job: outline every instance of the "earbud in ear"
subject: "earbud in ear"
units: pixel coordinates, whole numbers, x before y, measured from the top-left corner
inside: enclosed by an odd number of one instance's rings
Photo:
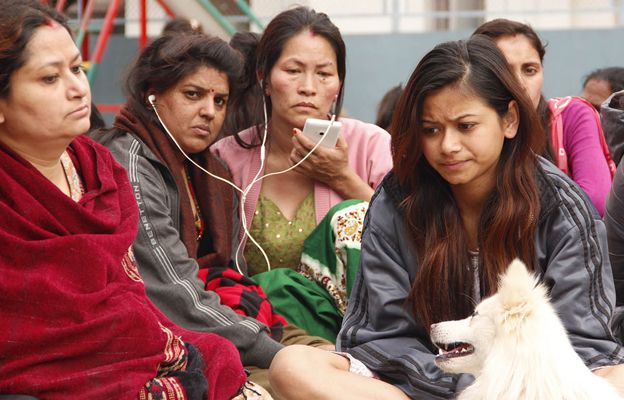
[[[147,97],[147,99],[149,104],[147,106],[148,109],[155,111],[156,106],[155,105],[154,103],[155,99],[155,95],[151,94]]]

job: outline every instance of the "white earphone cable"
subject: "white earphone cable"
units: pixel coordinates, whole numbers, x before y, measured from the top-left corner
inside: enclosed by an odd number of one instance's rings
[[[322,143],[332,126],[335,120],[335,115],[332,109],[332,115],[328,126],[318,142],[315,145],[303,158],[289,168],[260,176],[264,168],[266,153],[266,142],[268,135],[268,117],[267,113],[266,102],[263,95],[263,105],[264,127],[263,135],[260,148],[260,159],[261,163],[257,173],[244,190],[229,180],[213,174],[204,168],[187,155],[161,118],[154,102],[155,96],[149,95],[148,100],[163,128],[179,150],[193,165],[208,175],[231,186],[236,190],[241,193],[241,199],[239,207],[241,222],[245,236],[259,249],[265,260],[267,266],[267,270],[271,271],[271,264],[268,256],[263,248],[252,236],[247,226],[247,218],[245,212],[245,204],[247,196],[253,186],[264,178],[281,174],[291,171],[305,161]],[[235,255],[235,264],[238,272],[245,276],[240,266],[239,261],[240,251],[243,244],[242,238],[239,242]]]
[[[149,95],[148,100],[152,106],[155,113],[162,126],[166,132],[186,159],[202,171],[210,176],[227,184],[231,186],[236,190],[242,193],[243,191],[237,186],[233,183],[223,178],[213,174],[198,164],[191,158],[187,155],[178,142],[168,129],[162,120],[154,103],[155,97],[154,95]]]

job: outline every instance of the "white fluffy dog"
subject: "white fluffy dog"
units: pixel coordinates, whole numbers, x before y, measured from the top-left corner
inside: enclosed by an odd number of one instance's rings
[[[463,320],[438,323],[431,326],[431,340],[441,349],[435,363],[443,370],[453,373],[472,373],[475,377],[475,382],[463,391],[457,399],[464,400],[480,399],[485,400],[543,400],[620,399],[614,388],[605,380],[592,373],[584,364],[571,345],[561,321],[549,301],[546,288],[529,272],[521,261],[513,260],[506,273],[501,276],[497,293],[481,302],[476,308],[473,315]]]

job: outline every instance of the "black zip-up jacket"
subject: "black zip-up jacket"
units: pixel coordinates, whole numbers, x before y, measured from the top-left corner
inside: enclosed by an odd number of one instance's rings
[[[610,262],[612,266],[615,284],[617,311],[613,325],[616,333],[620,340],[624,340],[624,165],[621,161],[624,151],[624,90],[611,95],[601,106],[601,118],[606,139],[610,149],[613,159],[618,165],[606,203],[604,219],[607,232]]]

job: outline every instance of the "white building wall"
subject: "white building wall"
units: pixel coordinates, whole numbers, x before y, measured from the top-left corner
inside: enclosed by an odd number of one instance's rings
[[[147,34],[152,37],[160,35],[160,33],[166,21],[167,16],[165,12],[158,4],[155,0],[149,0],[146,2],[147,16]],[[140,10],[138,0],[129,0],[124,2],[126,23],[125,26],[125,32],[127,37],[139,37],[140,33]]]
[[[442,30],[451,30],[474,29],[480,20],[488,20],[499,17],[512,19],[531,24],[535,28],[540,30],[548,29],[610,28],[623,24],[621,20],[624,15],[624,0],[435,0],[302,0],[295,2],[288,0],[251,0],[251,7],[263,22],[268,23],[272,17],[281,11],[299,5],[304,5],[326,13],[344,34],[409,33]],[[477,9],[481,3],[483,8]]]
[[[618,11],[613,12],[613,6],[617,6],[617,2],[610,0],[572,0],[571,5],[577,12],[573,14],[570,22],[572,27],[592,28],[596,28],[600,29],[605,28],[610,28],[618,25]],[[624,2],[619,1],[620,12],[624,11]]]
[[[528,23],[538,30],[561,29],[600,29],[621,26],[624,22],[624,0],[425,0],[250,0],[251,9],[265,25],[279,12],[300,5],[308,6],[316,10],[327,13],[343,34],[417,33],[422,32],[451,30],[472,30],[482,21],[502,17]],[[225,32],[195,0],[169,0],[168,4],[180,15],[198,19],[207,30],[222,36],[227,36]],[[150,36],[158,35],[167,17],[154,0],[148,0],[149,29]],[[127,35],[131,37],[138,36],[138,7],[137,0],[126,0]],[[251,30],[257,30],[256,26],[251,26]]]
[[[513,19],[528,23],[538,30],[592,28],[611,28],[616,26],[618,8],[614,1],[606,0],[551,0],[547,1],[533,0],[516,1],[506,0],[485,0],[485,8],[488,20],[501,17]]]

